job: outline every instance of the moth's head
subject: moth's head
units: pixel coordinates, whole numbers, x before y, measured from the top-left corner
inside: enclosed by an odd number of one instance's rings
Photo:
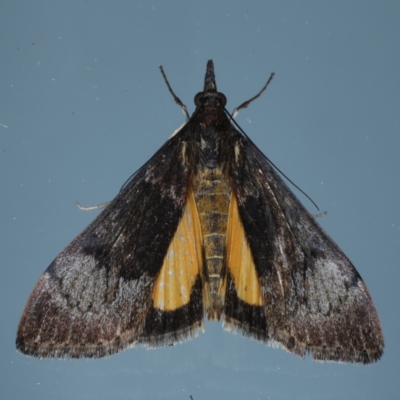
[[[195,104],[197,108],[202,107],[214,107],[218,106],[224,108],[227,102],[226,96],[224,94],[217,91],[217,87],[215,79],[214,68],[213,60],[209,60],[207,64],[207,68],[206,70],[204,88],[203,92],[197,93],[194,99]]]

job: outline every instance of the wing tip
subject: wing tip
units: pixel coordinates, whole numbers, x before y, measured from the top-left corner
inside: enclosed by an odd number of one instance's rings
[[[60,344],[35,342],[29,343],[25,342],[21,336],[17,336],[16,345],[18,351],[27,356],[30,356],[41,359],[46,358],[72,359],[77,358],[99,358],[106,357],[119,352],[125,349],[136,346],[137,341],[131,340],[131,341],[118,338],[110,342],[106,342],[95,344],[86,344],[88,343],[76,344],[64,343]]]
[[[35,342],[29,343],[25,341],[22,335],[18,334],[16,341],[16,347],[18,351],[27,356],[35,357],[40,359],[47,358],[63,358],[67,359],[82,358],[100,358],[109,356],[127,349],[135,347],[140,344],[149,349],[157,347],[168,347],[191,340],[198,336],[200,330],[204,332],[204,321],[198,321],[197,323],[189,327],[176,331],[160,335],[151,335],[146,337],[142,337],[137,340],[122,339],[119,337],[110,342],[94,344],[88,344],[84,343],[76,345],[72,345],[68,343],[63,344],[43,343]]]
[[[280,348],[304,358],[309,354],[313,360],[321,362],[356,363],[365,364],[371,364],[379,361],[383,354],[384,344],[382,338],[377,338],[377,344],[372,345],[361,350],[357,349],[353,346],[346,348],[342,347],[314,346],[297,341],[292,337],[284,333],[280,333],[276,332],[272,334],[265,330],[258,330],[241,323],[236,320],[223,316],[223,328],[228,332],[237,334],[239,333],[248,338],[262,342],[269,346],[276,348]]]

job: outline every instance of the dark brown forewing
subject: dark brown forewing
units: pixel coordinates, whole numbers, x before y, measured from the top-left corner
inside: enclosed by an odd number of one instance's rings
[[[39,357],[99,357],[116,352],[138,342],[146,322],[146,315],[150,306],[153,283],[161,266],[169,244],[182,213],[191,172],[178,160],[182,150],[179,135],[175,135],[160,150],[130,181],[104,211],[62,251],[39,279],[26,305],[17,332],[17,348],[23,353]]]
[[[368,363],[376,361],[383,355],[384,341],[378,316],[365,283],[346,255],[318,224],[293,194],[257,148],[244,137],[237,141],[240,154],[230,172],[239,203],[239,210],[261,283],[265,306],[265,319],[260,317],[248,318],[237,311],[233,314],[232,327],[266,342],[277,342],[290,351],[302,356],[309,352],[316,359]]]

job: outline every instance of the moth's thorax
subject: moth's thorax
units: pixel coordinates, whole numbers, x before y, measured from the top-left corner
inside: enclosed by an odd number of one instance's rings
[[[216,103],[210,103],[205,107],[196,111],[193,116],[191,121],[195,126],[197,131],[201,131],[201,136],[207,136],[209,133],[212,137],[219,133],[227,131],[231,128],[231,123],[224,109],[220,104]]]
[[[216,169],[220,168],[225,170],[226,157],[222,156],[231,150],[226,146],[229,141],[229,135],[232,130],[232,125],[224,111],[220,109],[212,109],[202,118],[200,114],[199,116],[203,122],[199,123],[195,120],[194,122],[195,128],[195,135],[197,143],[200,145],[198,149],[201,155],[198,159],[200,159],[200,165],[196,165],[195,169],[207,168],[209,171],[205,174],[211,176],[217,174]],[[230,155],[234,156],[233,151]]]
[[[224,296],[222,284],[224,274],[225,262],[226,238],[228,214],[231,191],[231,186],[228,181],[221,168],[211,168],[203,167],[198,172],[193,183],[193,190],[199,216],[202,233],[205,264],[203,268],[203,303],[209,320],[219,319],[224,305]]]

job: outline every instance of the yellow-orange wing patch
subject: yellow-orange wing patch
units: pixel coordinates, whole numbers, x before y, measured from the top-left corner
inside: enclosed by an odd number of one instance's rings
[[[154,285],[153,296],[153,306],[164,311],[173,311],[187,304],[190,300],[191,290],[195,282],[197,277],[202,270],[202,235],[199,217],[193,193],[190,189],[188,196],[183,216],[180,221],[174,236],[170,244],[159,274]]]
[[[229,207],[227,233],[227,266],[234,282],[238,298],[247,303],[254,306],[259,306],[263,305],[261,294],[261,289],[258,277],[249,245],[245,235],[244,228],[240,219],[237,200],[235,194],[232,193]]]

